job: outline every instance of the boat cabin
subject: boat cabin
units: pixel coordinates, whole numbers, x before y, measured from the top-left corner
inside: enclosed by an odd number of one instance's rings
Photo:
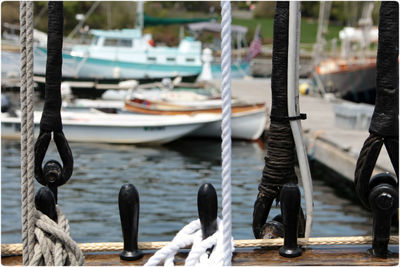
[[[151,64],[174,65],[201,66],[201,42],[196,40],[192,37],[186,37],[181,40],[178,47],[156,46],[153,41],[151,34],[144,34],[138,29],[124,29],[120,30],[91,30],[90,33],[94,36],[91,45],[80,45],[74,46],[71,52],[71,56],[84,58],[88,57],[92,58],[133,63]]]

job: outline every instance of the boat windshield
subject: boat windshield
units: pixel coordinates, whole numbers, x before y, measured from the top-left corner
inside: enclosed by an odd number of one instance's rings
[[[113,47],[132,47],[132,41],[131,39],[127,39],[111,38],[106,38],[104,42],[104,46]]]
[[[96,46],[98,44],[99,38],[98,36],[94,36],[92,40],[92,41],[91,45]]]

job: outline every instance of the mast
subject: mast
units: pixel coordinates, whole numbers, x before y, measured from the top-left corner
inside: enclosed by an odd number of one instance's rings
[[[326,43],[325,36],[327,32],[329,17],[330,12],[332,3],[331,1],[321,1],[320,3],[319,16],[318,23],[317,38],[316,43],[314,47],[314,66],[316,66],[321,61]]]
[[[139,1],[137,2],[136,19],[136,29],[140,29],[142,32],[144,25],[144,15],[143,17],[144,11],[144,3],[143,1]]]

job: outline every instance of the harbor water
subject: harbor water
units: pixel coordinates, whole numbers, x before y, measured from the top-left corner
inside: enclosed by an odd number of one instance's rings
[[[203,139],[183,139],[163,146],[142,146],[70,143],[74,158],[74,172],[69,182],[59,189],[58,203],[69,219],[72,238],[78,242],[115,242],[122,241],[118,207],[118,193],[122,184],[131,183],[135,185],[140,195],[139,241],[170,241],[184,225],[197,218],[197,189],[204,183],[212,183],[218,192],[219,214],[221,214],[221,152],[219,140]],[[314,196],[314,220],[312,237],[370,235],[372,222],[371,214],[354,201],[354,190],[351,184],[343,184],[342,188],[332,188],[329,183],[339,184],[340,180],[330,181],[326,179],[326,173],[311,163],[313,176]],[[258,191],[258,186],[264,164],[264,144],[242,141],[232,141],[232,193],[233,235],[235,239],[254,239],[251,228],[253,207]],[[20,190],[20,146],[18,141],[1,140],[1,237],[2,243],[21,243]],[[51,144],[45,159],[59,159],[55,146]],[[281,212],[273,204],[269,219]],[[35,182],[35,191],[41,187]],[[301,206],[305,208],[304,197]]]

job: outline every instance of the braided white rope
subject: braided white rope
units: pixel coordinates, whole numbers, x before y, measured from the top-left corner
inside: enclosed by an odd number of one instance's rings
[[[34,22],[33,16],[34,6],[33,1],[28,1],[26,5],[27,9],[27,14],[26,21],[27,27],[26,32],[27,40],[26,38],[27,45],[26,49],[27,55],[27,65],[26,69],[27,77],[27,147],[27,174],[28,190],[27,194],[28,202],[28,215],[29,229],[28,227],[29,239],[28,237],[29,242],[28,246],[30,255],[30,258],[33,252],[33,248],[35,243],[34,238],[34,233],[35,229],[34,222],[34,214],[35,210],[34,203],[34,144],[35,141],[34,136],[34,104],[33,102],[34,98],[33,94],[34,92],[33,69],[34,56],[33,55],[33,28]]]
[[[231,6],[229,1],[221,1],[222,12],[221,28],[222,26],[221,37],[221,47],[222,51],[221,58],[222,80],[222,159],[222,221],[224,232],[223,230],[224,258],[224,266],[231,266],[232,248],[230,243],[232,238],[232,225],[231,202],[231,90],[230,86],[231,76]]]
[[[22,200],[21,204],[22,224],[22,241],[24,245],[23,265],[27,265],[33,252],[34,244],[34,223],[33,225],[34,209],[33,203],[34,195],[34,183],[33,179],[34,175],[34,137],[33,106],[33,2],[29,2],[20,1],[20,50],[21,54],[20,81],[21,118],[21,196]]]
[[[23,264],[27,265],[29,261],[28,248],[28,225],[27,221],[28,217],[27,215],[28,211],[27,201],[26,194],[27,196],[26,176],[27,178],[26,169],[27,165],[26,146],[27,142],[26,141],[27,134],[26,127],[26,63],[26,19],[25,21],[26,13],[26,2],[22,1],[20,3],[20,91],[21,113],[21,195],[22,203],[21,201],[22,233],[23,255]]]
[[[20,91],[21,113],[21,201],[22,232],[23,256],[23,264],[27,266],[29,262],[28,247],[28,214],[27,189],[27,139],[27,127],[26,129],[27,121],[27,115],[26,92],[27,94],[26,85],[26,17],[26,2],[21,0],[20,5]]]
[[[147,262],[144,266],[155,266],[164,260],[164,266],[174,266],[174,257],[178,251],[178,250],[192,245],[192,247],[185,261],[185,266],[223,266],[224,254],[223,241],[222,237],[223,229],[222,221],[218,218],[217,220],[218,224],[218,229],[214,234],[203,240],[202,239],[202,233],[200,220],[198,219],[191,222],[179,231],[172,241],[154,254]],[[210,255],[206,253],[207,249],[214,247]],[[234,248],[233,239],[231,239],[230,245],[232,251]]]
[[[53,266],[62,266],[71,265],[75,266],[84,264],[84,258],[83,253],[79,247],[71,238],[69,234],[69,225],[65,215],[62,212],[57,205],[57,210],[58,222],[56,223],[47,216],[37,210],[34,212],[35,220],[35,244],[32,256],[28,265],[36,266],[40,265]]]

